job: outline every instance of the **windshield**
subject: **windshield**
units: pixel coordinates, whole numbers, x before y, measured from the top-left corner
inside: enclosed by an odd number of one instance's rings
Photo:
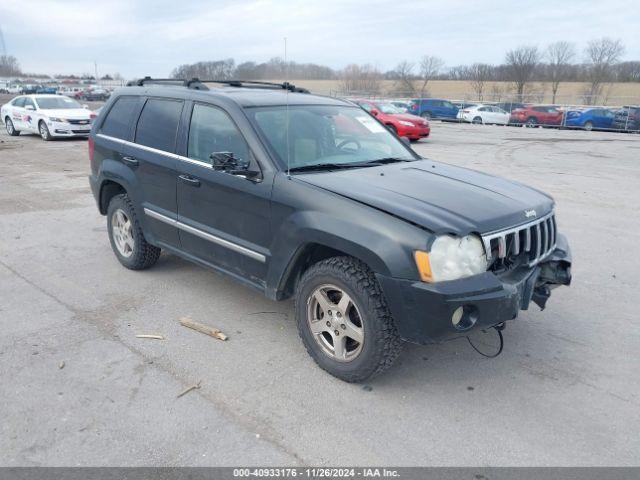
[[[400,114],[404,113],[403,110],[390,103],[377,103],[376,105],[380,111],[386,114]]]
[[[60,96],[58,97],[44,97],[36,98],[36,101],[40,109],[81,109],[82,107],[77,101],[68,97]]]
[[[346,165],[392,158],[402,160],[413,160],[418,159],[407,148],[380,123],[359,108],[338,106],[289,106],[289,130],[288,139],[286,130],[287,106],[248,108],[246,113],[253,119],[279,161],[283,169],[287,169],[287,158],[290,168],[308,167],[313,165],[328,164]]]

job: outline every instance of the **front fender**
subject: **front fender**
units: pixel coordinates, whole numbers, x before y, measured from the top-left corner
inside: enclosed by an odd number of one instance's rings
[[[308,211],[301,211],[293,214],[284,221],[274,236],[266,282],[267,296],[280,299],[290,275],[294,274],[295,267],[311,246],[326,247],[357,258],[368,265],[375,273],[400,278],[416,278],[417,273],[413,257],[413,251],[420,246],[425,247],[427,235],[425,231],[377,211],[378,222],[364,220],[355,224],[349,214],[340,216],[326,212]]]

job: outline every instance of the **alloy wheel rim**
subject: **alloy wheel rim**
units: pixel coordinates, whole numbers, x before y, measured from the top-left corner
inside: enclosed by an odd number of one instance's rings
[[[12,134],[14,129],[13,126],[12,122],[9,118],[6,125],[7,132],[11,135]]]
[[[115,245],[118,251],[123,257],[128,258],[133,254],[135,243],[132,230],[132,222],[125,212],[121,209],[117,209],[112,216],[112,233]]]
[[[341,362],[351,362],[360,355],[364,344],[364,329],[362,317],[356,305],[348,294],[341,288],[331,284],[325,284],[316,288],[309,297],[307,301],[307,318],[309,328],[316,342],[324,353],[334,360]]]
[[[41,123],[40,128],[40,132],[43,139],[45,139],[48,137],[48,133],[45,125],[43,124],[45,123]]]

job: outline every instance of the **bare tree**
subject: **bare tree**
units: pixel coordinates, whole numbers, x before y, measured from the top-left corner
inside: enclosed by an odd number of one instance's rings
[[[585,92],[585,101],[589,104],[594,104],[603,92],[604,85],[612,80],[614,71],[614,66],[617,64],[625,49],[621,41],[604,37],[597,40],[593,40],[589,42],[585,50],[585,55],[587,59],[587,73],[589,84]]]
[[[18,61],[14,56],[8,55],[0,55],[0,76],[16,76],[21,74],[21,72]]]
[[[508,74],[516,89],[516,93],[520,96],[522,96],[527,85],[532,79],[540,60],[540,55],[537,46],[521,46],[513,50],[507,52],[505,60]]]
[[[570,63],[575,55],[575,50],[573,44],[565,41],[559,41],[549,45],[546,51],[546,55],[548,62],[547,69],[548,77],[551,83],[552,97],[552,103],[556,103],[556,97],[559,86],[561,82],[567,79],[570,69]]]
[[[184,64],[177,67],[172,71],[171,76],[174,78],[182,78],[219,79],[223,80],[232,78],[235,71],[235,61],[230,58],[223,60],[198,62],[193,64]]]
[[[476,63],[467,68],[466,75],[471,84],[473,90],[476,95],[477,100],[482,101],[486,81],[492,80],[493,67],[491,65],[480,63]]]
[[[377,68],[369,64],[362,65],[350,64],[341,71],[341,82],[342,90],[347,93],[354,93],[356,92],[368,94],[375,94],[379,93],[380,89],[382,75]]]
[[[435,78],[444,65],[444,61],[440,58],[435,56],[424,55],[422,58],[419,66],[420,70],[420,74],[422,81],[421,92],[421,97],[425,97],[426,88],[429,81]]]
[[[415,87],[413,83],[414,75],[413,76],[414,63],[409,62],[405,60],[399,63],[396,67],[394,72],[396,76],[398,88],[395,89],[399,91],[408,96],[413,95],[415,91]]]

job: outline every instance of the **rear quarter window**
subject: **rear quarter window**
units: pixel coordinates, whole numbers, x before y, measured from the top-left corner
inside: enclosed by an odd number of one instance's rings
[[[138,103],[138,97],[125,96],[117,99],[115,103],[108,113],[100,129],[100,133],[120,139],[128,139],[130,124]]]
[[[147,101],[143,109],[138,122],[136,130],[135,142],[139,144],[154,148],[162,151],[173,152],[175,148],[176,136],[183,105],[182,101],[166,99],[152,99]]]

